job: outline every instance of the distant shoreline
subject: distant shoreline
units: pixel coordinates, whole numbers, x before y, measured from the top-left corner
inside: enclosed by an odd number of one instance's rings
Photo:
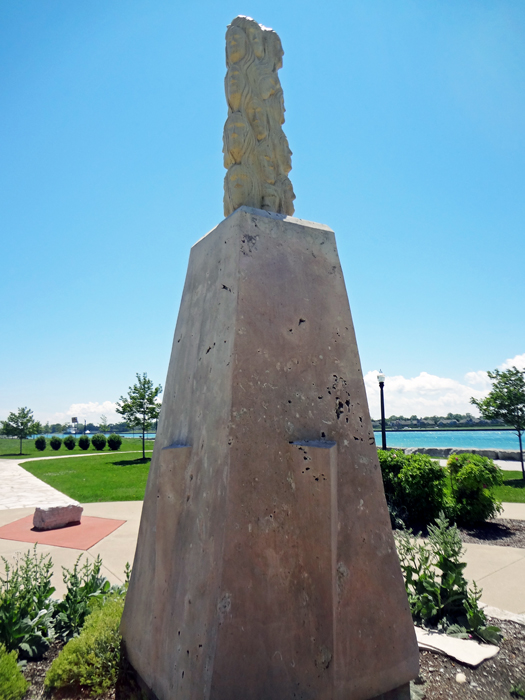
[[[514,431],[514,428],[491,426],[481,426],[479,427],[473,427],[469,428],[457,427],[431,428],[414,428],[410,427],[400,428],[391,428],[387,427],[385,428],[386,432],[406,433],[407,432],[465,432],[488,431]],[[374,431],[379,432],[381,431],[381,426],[377,427],[374,427]]]

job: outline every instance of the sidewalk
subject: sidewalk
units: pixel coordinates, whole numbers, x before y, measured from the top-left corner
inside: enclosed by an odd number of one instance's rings
[[[123,524],[85,552],[75,546],[67,547],[37,544],[37,552],[51,555],[55,566],[53,584],[57,590],[55,595],[60,596],[65,592],[61,574],[61,566],[72,567],[79,555],[83,554],[93,560],[100,554],[103,562],[102,573],[113,583],[123,582],[125,562],[133,563],[142,507],[141,501],[84,504],[84,515],[99,518],[125,520]],[[482,601],[487,605],[515,613],[525,614],[525,549],[487,545],[465,544],[466,576],[470,581],[474,580],[483,590]],[[0,460],[0,527],[33,514],[35,506],[73,503],[70,498],[50,487],[31,475],[11,460]],[[0,555],[9,560],[33,548],[33,544],[0,538]],[[525,520],[525,503],[506,503],[500,517]],[[74,536],[74,526],[70,532]]]
[[[505,471],[514,471],[521,472],[521,462],[517,461],[505,460],[493,460],[496,465]],[[440,466],[446,466],[447,463],[447,459],[438,459]]]

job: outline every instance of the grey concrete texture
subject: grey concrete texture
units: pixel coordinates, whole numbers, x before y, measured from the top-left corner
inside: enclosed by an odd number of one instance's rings
[[[131,662],[158,698],[338,698],[366,700],[404,685],[418,674],[418,650],[388,517],[349,305],[333,232],[324,226],[241,207],[192,248],[176,330],[138,540],[136,555],[121,628]]]

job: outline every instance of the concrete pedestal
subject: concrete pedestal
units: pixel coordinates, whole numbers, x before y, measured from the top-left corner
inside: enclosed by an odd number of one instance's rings
[[[385,698],[406,697],[406,683],[418,673],[418,650],[391,531],[348,300],[332,230],[321,225],[242,207],[193,246],[177,325],[143,511],[135,560],[121,628],[131,663],[159,700],[280,700],[367,700],[386,693]]]

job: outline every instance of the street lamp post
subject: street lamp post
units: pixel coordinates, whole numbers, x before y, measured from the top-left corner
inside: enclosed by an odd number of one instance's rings
[[[376,376],[379,384],[380,390],[381,416],[382,445],[383,450],[387,450],[386,435],[385,417],[384,400],[384,390],[385,376],[380,369],[380,373]]]

